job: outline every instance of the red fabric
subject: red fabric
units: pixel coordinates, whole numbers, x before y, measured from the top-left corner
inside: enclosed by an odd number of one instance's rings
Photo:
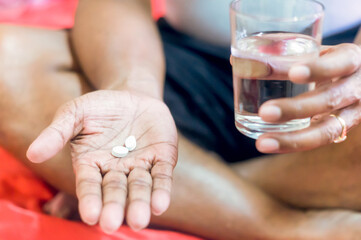
[[[152,0],[153,10],[153,16],[157,19],[165,14],[166,8],[165,9],[165,4],[164,0]]]
[[[74,16],[77,6],[78,0],[0,0],[0,22],[30,26],[43,27],[54,29],[58,29],[71,28],[74,23]],[[152,0],[153,15],[156,19],[160,17],[164,14],[165,10],[164,0]]]
[[[49,216],[42,213],[41,209],[43,204],[54,196],[53,190],[21,164],[13,157],[4,150],[0,148],[0,239],[13,240],[26,240],[30,239],[43,240],[83,239],[92,240],[194,240],[200,240],[198,238],[170,231],[165,231],[148,229],[138,232],[134,232],[126,226],[122,226],[114,235],[110,236],[105,234],[100,231],[99,227],[91,227],[79,222],[73,222]],[[0,23],[7,23],[56,29],[69,28],[73,27],[73,18],[77,4],[77,0],[0,0]],[[163,0],[153,0],[153,13],[156,18],[160,17],[164,12]]]
[[[74,16],[78,1],[76,0],[0,0],[0,22],[30,26],[43,27],[47,28],[56,29],[70,28],[73,26]],[[14,5],[13,1],[18,3]]]
[[[19,207],[8,201],[0,200],[0,239],[5,240],[62,240],[66,239],[73,240],[77,239],[81,240],[85,239],[90,240],[199,240],[199,238],[184,235],[176,232],[147,229],[137,232],[132,231],[127,226],[122,226],[115,234],[111,235],[104,234],[98,227],[91,227],[79,222],[73,222],[33,212]]]
[[[50,240],[48,239],[57,240],[71,239],[104,240],[201,240],[198,238],[175,232],[169,231],[146,229],[139,232],[134,232],[128,226],[123,226],[113,235],[106,235],[97,227],[91,227],[79,222],[68,221],[43,214],[41,210],[43,203],[49,200],[53,197],[53,191],[43,182],[8,153],[0,148],[0,240],[15,240]]]
[[[21,207],[37,212],[41,212],[41,210],[43,203],[49,200],[53,197],[53,193],[49,187],[44,183],[38,179],[35,175],[4,150],[0,148],[0,199],[8,200]]]

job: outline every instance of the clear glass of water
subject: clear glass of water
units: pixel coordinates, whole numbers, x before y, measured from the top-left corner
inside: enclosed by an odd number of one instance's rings
[[[293,97],[314,89],[314,84],[295,84],[288,80],[288,71],[293,64],[300,63],[319,57],[320,45],[322,37],[322,25],[324,13],[324,8],[322,4],[313,0],[234,0],[231,4],[230,11],[232,38],[232,44],[231,48],[233,72],[235,123],[238,130],[247,136],[256,139],[262,134],[268,132],[283,132],[299,130],[309,126],[310,119],[297,119],[277,124],[264,122],[258,115],[259,107],[267,101],[272,99]]]

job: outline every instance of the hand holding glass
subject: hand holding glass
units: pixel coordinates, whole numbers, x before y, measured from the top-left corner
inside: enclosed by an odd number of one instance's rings
[[[320,44],[322,36],[323,5],[313,0],[235,0],[231,3],[232,55],[235,116],[236,127],[240,132],[252,138],[257,138],[262,134],[268,132],[283,132],[300,130],[310,125],[310,119],[297,119],[282,123],[267,123],[258,116],[260,106],[268,100],[293,97],[314,89],[314,84],[295,84],[288,80],[288,72],[292,65],[314,59],[319,56]]]

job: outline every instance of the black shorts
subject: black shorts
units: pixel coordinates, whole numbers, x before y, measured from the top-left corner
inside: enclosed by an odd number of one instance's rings
[[[164,19],[159,19],[158,25],[163,41],[166,58],[166,77],[164,98],[166,103],[170,109],[174,118],[179,131],[187,138],[203,148],[214,152],[221,156],[226,162],[235,162],[257,157],[263,155],[255,149],[255,141],[243,135],[237,131],[234,122],[234,116],[232,78],[232,71],[229,61],[230,53],[230,49],[212,45],[193,38],[177,31],[170,26]],[[337,43],[331,40],[327,43]]]
[[[243,135],[237,131],[234,122],[232,76],[231,66],[229,62],[230,52],[229,48],[223,48],[211,45],[190,37],[175,30],[162,18],[158,23],[163,42],[166,59],[166,77],[164,97],[166,103],[170,109],[175,120],[178,130],[187,138],[203,148],[214,152],[220,155],[225,161],[230,162],[240,161],[261,155],[255,148],[255,141]]]

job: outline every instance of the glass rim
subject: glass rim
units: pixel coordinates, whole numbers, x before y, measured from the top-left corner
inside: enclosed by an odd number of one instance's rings
[[[295,22],[308,20],[315,19],[324,15],[325,8],[324,4],[316,0],[303,0],[301,1],[314,3],[321,7],[321,10],[313,14],[306,15],[301,17],[284,17],[279,18],[269,17],[260,17],[255,15],[239,12],[234,6],[237,2],[241,2],[245,0],[233,0],[230,4],[230,10],[237,15],[240,15],[247,18],[251,18],[255,20],[262,21],[284,22]]]

